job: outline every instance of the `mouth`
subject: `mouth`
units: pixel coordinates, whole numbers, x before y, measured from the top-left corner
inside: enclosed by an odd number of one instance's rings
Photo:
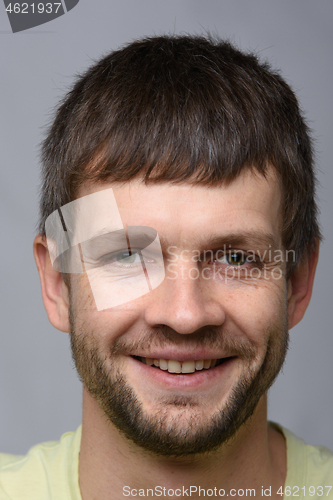
[[[153,368],[160,370],[166,371],[172,374],[189,374],[194,373],[198,371],[205,370],[210,370],[218,366],[231,359],[233,357],[229,357],[217,359],[194,360],[180,361],[160,358],[158,359],[143,357],[136,356],[132,355],[131,357]]]

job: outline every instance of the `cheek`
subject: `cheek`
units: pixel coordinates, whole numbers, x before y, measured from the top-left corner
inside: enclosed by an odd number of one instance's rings
[[[221,300],[226,312],[226,324],[235,334],[244,335],[251,341],[258,346],[266,342],[271,327],[284,328],[286,320],[287,314],[286,289],[284,280],[274,282],[262,283],[255,285],[248,285],[231,289],[224,296]]]
[[[138,300],[130,302],[127,304],[100,311],[97,310],[94,298],[86,275],[81,275],[74,280],[72,280],[70,298],[72,314],[75,320],[75,330],[78,332],[83,331],[89,335],[92,335],[97,343],[105,347],[110,347],[116,339],[130,331],[132,326],[138,323],[142,314],[143,306],[142,301]]]
[[[77,315],[81,315],[86,312],[96,310],[96,308],[92,292],[86,274],[72,274],[70,282],[70,302],[73,309]]]

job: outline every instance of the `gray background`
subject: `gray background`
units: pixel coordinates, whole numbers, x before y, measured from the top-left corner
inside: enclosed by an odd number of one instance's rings
[[[282,71],[297,93],[315,136],[320,183],[319,194],[324,239],[312,302],[304,319],[291,333],[292,344],[284,370],[271,391],[269,401],[269,417],[286,426],[312,444],[324,444],[333,449],[333,435],[331,427],[333,406],[332,397],[333,364],[332,307],[333,277],[332,254],[333,176],[331,164],[332,124],[332,23],[333,3],[329,0],[168,0],[116,0],[81,0],[73,10],[54,21],[25,32],[12,34],[2,1],[0,5],[0,46],[1,78],[0,109],[1,179],[0,186],[1,270],[0,291],[1,325],[0,348],[0,451],[24,454],[30,446],[40,441],[58,439],[63,432],[77,428],[81,419],[81,388],[71,361],[67,335],[56,330],[49,324],[42,303],[38,277],[32,254],[32,245],[37,217],[38,150],[45,124],[50,120],[52,108],[70,85],[74,74],[83,70],[103,54],[137,37],[165,33],[200,33],[210,30],[230,39],[244,49],[255,49]]]

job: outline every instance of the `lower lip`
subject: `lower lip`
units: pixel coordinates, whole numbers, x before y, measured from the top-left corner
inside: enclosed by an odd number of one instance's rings
[[[135,369],[138,370],[138,377],[148,377],[153,380],[153,382],[164,386],[165,387],[176,388],[174,387],[183,388],[189,388],[205,386],[210,384],[218,377],[229,375],[231,369],[234,365],[236,361],[237,357],[228,358],[219,365],[213,368],[208,369],[204,369],[187,374],[173,374],[155,367],[147,365],[144,363],[139,361],[134,358],[130,357],[131,362],[135,364]]]

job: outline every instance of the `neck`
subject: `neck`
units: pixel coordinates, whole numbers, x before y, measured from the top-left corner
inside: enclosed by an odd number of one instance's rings
[[[169,489],[176,491],[175,496],[186,496],[184,490],[194,499],[199,497],[199,488],[207,490],[224,489],[226,496],[231,489],[255,489],[255,496],[261,496],[261,488],[272,488],[272,495],[284,483],[286,474],[286,455],[284,437],[275,430],[267,425],[267,397],[262,398],[253,415],[228,443],[222,446],[216,451],[201,455],[178,458],[161,457],[142,450],[122,436],[112,423],[108,421],[96,402],[84,389],[82,432],[79,466],[79,483],[83,500],[91,500],[95,498],[102,500],[110,500],[136,496],[154,496],[146,489],[162,488],[162,497],[167,498]]]

